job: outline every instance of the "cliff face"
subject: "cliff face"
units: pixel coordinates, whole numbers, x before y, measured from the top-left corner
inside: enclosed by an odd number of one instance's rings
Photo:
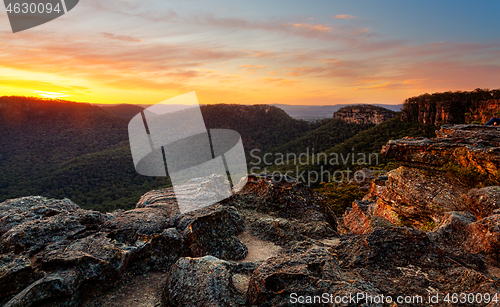
[[[500,117],[500,99],[492,99],[485,101],[478,105],[476,109],[472,110],[469,112],[465,113],[465,122],[469,123],[475,121],[485,123],[493,117]]]
[[[494,116],[499,117],[500,109],[500,99],[489,99],[478,103],[473,107],[469,107],[468,110],[456,103],[451,101],[432,103],[422,103],[418,105],[419,111],[417,120],[422,123],[435,125],[456,123],[464,121],[468,123],[476,122],[485,123]],[[466,111],[461,114],[456,111],[463,109]]]
[[[348,123],[363,124],[373,124],[377,125],[395,116],[396,112],[381,107],[369,105],[354,105],[344,107],[334,113],[333,118],[336,119],[340,119]]]
[[[477,89],[470,92],[451,92],[428,94],[418,96],[407,99],[404,104],[402,113],[405,120],[417,121],[421,123],[434,125],[466,123],[484,123],[494,116],[500,117],[500,90],[487,90]]]

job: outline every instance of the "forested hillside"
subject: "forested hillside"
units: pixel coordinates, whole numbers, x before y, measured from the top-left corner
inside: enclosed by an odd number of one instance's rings
[[[114,109],[120,116],[100,107],[88,104],[21,97],[0,97],[0,200],[29,195],[39,195],[58,198],[68,197],[85,208],[107,211],[121,208],[128,209],[133,207],[141,195],[150,190],[169,186],[170,182],[167,177],[145,177],[137,174],[134,168],[128,142],[128,122],[133,110],[140,111],[140,107]],[[254,155],[269,153],[300,154],[309,151],[330,153],[371,152],[378,153],[387,140],[406,136],[432,136],[435,127],[410,121],[402,122],[399,116],[374,127],[370,125],[349,124],[338,120],[329,119],[318,122],[309,122],[293,119],[280,108],[264,105],[242,106],[243,105],[219,105],[201,106],[207,128],[223,128],[237,130],[242,137],[248,163],[255,162],[249,154],[251,150],[258,149]],[[295,165],[270,166],[271,170],[295,169]],[[318,164],[300,166],[301,170],[317,170]],[[328,170],[345,169],[346,165],[340,166],[328,166]],[[380,163],[388,163],[382,157]]]
[[[124,104],[121,104],[117,105],[113,105],[109,106],[105,105],[102,105],[101,108],[107,112],[122,118],[129,119],[130,119],[143,110],[144,110],[144,107],[139,106],[135,105]]]
[[[49,197],[62,198],[67,197],[84,207],[104,211],[133,207],[141,195],[150,190],[170,186],[169,178],[160,178],[146,177],[138,175],[134,168],[130,151],[127,132],[128,118],[122,118],[103,108],[87,104],[22,97],[0,97],[0,106],[0,201],[11,198],[29,195],[41,195]],[[365,127],[345,125],[331,120],[315,123],[293,119],[279,108],[262,105],[249,106],[229,105],[202,106],[202,112],[208,128],[221,128],[234,129],[241,134],[246,151],[257,148],[263,152],[283,150],[299,152],[308,146],[329,147],[357,133]],[[130,117],[130,108],[117,110],[126,117]],[[128,114],[120,112],[128,109]]]
[[[0,97],[0,181],[0,201],[10,198],[29,195],[43,195],[48,197],[69,198],[88,208],[103,209],[130,208],[132,201],[119,201],[169,183],[165,178],[149,178],[140,176],[135,172],[128,147],[127,120],[104,111],[100,107],[86,104],[21,97]]]
[[[299,174],[303,171],[313,171],[319,173],[323,171],[329,171],[332,175],[337,169],[342,171],[348,169],[354,171],[367,167],[378,168],[384,168],[388,164],[395,161],[390,157],[386,157],[380,154],[381,149],[389,140],[402,138],[406,136],[415,137],[435,137],[435,131],[438,127],[431,125],[426,125],[416,122],[402,121],[399,113],[397,116],[378,125],[370,127],[362,130],[342,142],[334,143],[334,145],[321,151],[316,150],[314,160],[312,157],[312,151],[308,161],[315,161],[306,165],[299,160],[287,159],[288,164],[271,166],[267,169],[271,171],[293,171],[295,175],[299,169]],[[358,163],[358,158],[365,156],[367,164]],[[368,158],[370,154],[374,154],[370,165]],[[312,182],[312,186],[318,186],[320,182]],[[326,160],[324,155],[318,155],[319,152],[326,154]],[[352,155],[356,156],[353,164]],[[338,165],[332,162],[338,161]],[[337,159],[332,160],[332,157]]]

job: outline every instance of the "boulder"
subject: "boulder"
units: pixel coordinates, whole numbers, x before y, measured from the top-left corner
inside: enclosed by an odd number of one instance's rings
[[[315,296],[321,296],[325,293],[335,296],[343,296],[355,293],[364,293],[377,296],[378,291],[371,285],[351,274],[340,269],[336,256],[329,248],[303,241],[297,244],[275,257],[269,258],[254,271],[250,281],[247,294],[249,306],[292,306],[299,302],[298,296],[308,296],[310,300]],[[308,303],[308,298],[304,298],[300,305],[325,306],[319,302],[315,304]],[[293,303],[290,301],[296,296],[297,302]],[[333,306],[335,302],[331,302],[328,306]],[[382,306],[382,304],[369,305],[372,306]]]
[[[463,201],[468,192],[468,188],[456,178],[452,178],[436,171],[428,171],[412,168],[402,166],[387,173],[387,180],[376,180],[373,182],[369,192],[364,199],[372,202],[376,202],[377,206],[373,210],[394,224],[409,225],[419,228],[425,227],[428,223],[435,224],[441,223],[446,217],[446,212],[467,210],[467,204]]]
[[[212,256],[205,256],[200,258],[180,258],[171,268],[164,289],[162,298],[163,306],[175,307],[190,306],[236,307],[244,305],[244,301],[241,295],[234,286],[232,280],[233,276],[230,263]]]
[[[39,196],[30,196],[8,200],[0,204],[0,236],[12,228],[20,224],[35,220],[46,218],[63,213],[67,214],[71,212],[74,212],[80,209],[79,207],[68,199],[59,200],[49,199]]]
[[[80,223],[78,216],[67,213],[62,213],[52,216],[33,220],[23,223],[11,228],[0,237],[0,247],[3,251],[28,252],[32,253],[41,250],[48,244],[66,239],[86,230],[85,226]]]
[[[168,188],[156,191],[149,192],[142,196],[135,208],[150,207],[166,207],[170,210],[175,210],[184,213],[197,210],[203,208],[204,204],[216,204],[219,200],[231,196],[232,192],[230,183],[225,176],[213,174],[209,176],[196,178],[191,179],[184,184],[175,186],[175,193],[173,188]],[[183,208],[179,208],[177,199],[182,199]]]
[[[241,209],[239,211],[241,215],[245,220],[247,227],[252,234],[264,240],[270,241],[279,245],[286,245],[292,242],[304,241],[307,238],[320,239],[334,237],[338,235],[324,219],[323,215],[315,211],[310,211],[304,216],[302,220],[281,218],[276,216],[262,213],[257,213],[253,210]]]
[[[231,260],[237,260],[242,259],[248,254],[248,249],[236,236],[242,232],[245,228],[245,223],[235,208],[221,205],[213,205],[198,210],[189,212],[181,216],[176,227],[182,234],[185,239],[186,245],[192,257],[201,257],[207,255],[211,255],[222,259]]]
[[[36,281],[27,287],[6,303],[3,307],[18,307],[31,306],[38,303],[49,302],[54,305],[63,304],[63,302],[71,299],[79,285],[79,281],[78,274],[72,270],[68,270],[66,271],[61,271],[46,276]],[[76,305],[79,304],[73,301],[71,305]]]
[[[148,207],[144,208],[140,208],[127,211],[124,212],[114,219],[108,221],[100,227],[100,231],[108,233],[108,236],[120,242],[132,244],[134,242],[142,235],[149,235],[160,234],[164,229],[173,227],[175,224],[175,218],[178,216],[172,216],[171,212],[167,211],[162,208],[155,208]]]
[[[470,254],[475,255],[480,253],[490,257],[496,261],[500,260],[498,251],[500,250],[500,215],[498,214],[489,216],[485,218],[478,220],[471,213],[465,212],[451,212],[446,220],[435,229],[429,233],[429,237],[439,246],[443,249],[459,255]]]
[[[348,228],[352,234],[359,234],[368,233],[372,231],[375,227],[391,227],[394,225],[384,217],[382,212],[380,212],[378,204],[367,201],[361,201],[355,200],[352,205],[352,208],[343,216],[343,220],[344,226]]]

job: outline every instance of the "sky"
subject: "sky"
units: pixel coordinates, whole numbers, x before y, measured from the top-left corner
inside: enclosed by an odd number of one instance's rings
[[[407,98],[425,93],[500,87],[500,1],[416,1],[332,0],[324,1],[270,0],[266,1],[140,0],[81,0],[75,8],[63,16],[40,26],[12,34],[5,7],[0,7],[0,95],[24,95],[105,104],[152,104],[195,90],[200,103],[333,105],[362,103],[401,104]]]

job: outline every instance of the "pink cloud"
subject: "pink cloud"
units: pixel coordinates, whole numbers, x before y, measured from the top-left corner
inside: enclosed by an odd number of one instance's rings
[[[301,23],[297,23],[293,24],[289,23],[284,25],[289,26],[291,26],[309,31],[325,32],[328,33],[333,31],[333,27],[330,27],[326,25],[316,24]]]
[[[251,74],[256,73],[257,68],[258,69],[262,69],[267,67],[266,66],[260,65],[239,65],[239,67],[243,69],[243,72],[249,73]]]
[[[285,79],[281,78],[265,78],[261,80],[265,82],[266,83],[272,83],[279,86],[283,86],[285,87],[290,86],[294,86],[300,83],[301,81]]]
[[[144,41],[142,39],[138,39],[130,36],[118,35],[113,34],[104,32],[102,33],[101,33],[105,38],[110,39],[118,40],[126,42],[140,42]]]
[[[344,14],[340,14],[342,15],[335,15],[334,18],[337,19],[355,19],[356,17],[356,16]]]

